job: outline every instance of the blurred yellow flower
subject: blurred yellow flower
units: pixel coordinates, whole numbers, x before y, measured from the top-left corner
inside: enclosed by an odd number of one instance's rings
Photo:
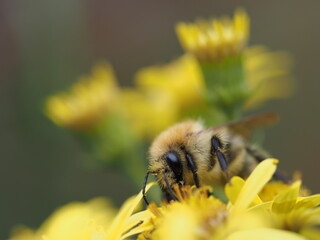
[[[176,27],[176,31],[181,44],[185,51],[194,55],[199,61],[208,62],[220,60],[223,60],[227,57],[238,55],[243,50],[247,43],[249,32],[249,19],[246,13],[241,10],[236,10],[233,20],[227,17],[223,17],[219,19],[214,19],[209,21],[199,20],[195,23],[178,23]]]
[[[286,52],[270,52],[265,47],[259,46],[251,47],[245,50],[243,54],[243,63],[245,75],[245,80],[250,91],[250,95],[244,106],[247,109],[253,108],[270,99],[282,98],[286,97],[292,93],[294,84],[291,70],[292,61]]]
[[[237,10],[234,15],[233,19],[226,17],[219,18],[208,21],[201,20],[194,23],[178,23],[176,27],[177,34],[181,44],[184,49],[199,60],[199,62],[194,61],[194,65],[200,69],[200,80],[194,81],[205,87],[200,89],[202,90],[200,97],[207,96],[210,102],[230,115],[228,120],[239,117],[237,112],[241,112],[241,109],[248,109],[253,108],[270,99],[281,98],[287,97],[291,93],[293,89],[291,70],[291,59],[285,52],[269,52],[266,48],[259,46],[247,48],[246,46],[249,35],[249,18],[245,12],[241,10]]]
[[[147,67],[142,69],[136,74],[135,81],[138,87],[145,91],[156,90],[166,91],[178,104],[180,110],[185,111],[190,108],[197,107],[202,104],[203,100],[204,86],[201,70],[195,58],[188,54],[186,54],[166,65]]]
[[[155,88],[148,91],[142,91],[138,89],[122,89],[120,95],[120,107],[118,110],[122,112],[122,115],[126,121],[131,127],[136,135],[143,139],[151,139],[164,129],[175,123],[178,118],[178,106],[174,98],[167,92],[159,90]]]
[[[75,84],[71,88],[68,92],[64,92],[48,97],[45,104],[45,113],[53,122],[60,126],[78,130],[87,130],[97,123],[110,111],[115,107],[118,91],[118,89],[112,69],[109,64],[102,62],[94,67],[90,76],[83,77]]]
[[[111,205],[109,201],[104,198],[96,198],[86,202],[72,202],[56,210],[41,226],[38,230],[34,231],[27,229],[18,229],[14,233],[10,240],[48,240],[93,240],[92,235],[98,233],[103,234],[105,227],[109,225],[114,217],[116,212],[114,208]]]
[[[167,97],[172,98],[177,104],[178,112],[178,118],[192,112],[200,111],[206,108],[210,108],[210,106],[206,106],[205,100],[206,86],[205,80],[198,62],[190,55],[185,55],[167,64],[160,66],[154,66],[141,69],[137,74],[135,78],[138,87],[146,92],[162,91],[167,93]],[[248,96],[244,103],[244,109],[250,109],[256,107],[266,101],[271,99],[288,97],[293,90],[293,85],[291,69],[291,59],[285,52],[270,52],[265,47],[259,46],[244,49],[243,54],[244,82],[247,88]],[[228,93],[228,89],[224,89],[228,95],[232,95],[232,92]]]
[[[319,227],[320,223],[320,212],[319,208],[320,204],[320,194],[318,194],[306,197],[298,197],[300,191],[301,181],[297,181],[287,189],[281,192],[277,195],[273,201],[270,209],[271,211],[271,218],[274,220],[276,228],[283,229],[299,233],[306,236],[310,239],[320,239],[320,231]]]
[[[9,240],[116,240],[125,239],[131,236],[152,229],[151,221],[152,215],[148,210],[134,213],[137,209],[142,198],[142,191],[139,194],[128,199],[123,205],[117,214],[115,210],[105,198],[96,198],[84,203],[82,202],[76,202],[70,203],[56,210],[42,225],[36,232],[26,228],[21,229],[17,229]],[[154,183],[149,183],[146,189],[148,190]]]
[[[265,186],[259,194],[259,196],[263,202],[272,201],[279,193],[288,189],[292,185],[289,185],[281,181],[272,181]],[[310,191],[307,189],[303,187],[300,188],[299,196],[302,197],[308,196],[310,195]]]

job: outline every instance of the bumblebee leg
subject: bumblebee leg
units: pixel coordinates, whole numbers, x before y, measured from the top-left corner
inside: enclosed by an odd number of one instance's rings
[[[273,176],[275,178],[285,183],[286,184],[290,184],[290,181],[288,177],[283,174],[283,173],[278,170],[276,170]]]
[[[173,200],[170,194],[169,194],[167,189],[165,188],[161,188],[162,192],[161,195],[161,199],[166,201],[168,203]]]
[[[228,162],[224,154],[221,150],[223,150],[224,147],[223,146],[221,143],[221,142],[217,136],[213,136],[211,139],[211,154],[217,158],[222,171],[225,173],[225,176],[228,182],[229,182],[230,178],[227,170],[228,166]]]
[[[197,167],[192,157],[189,153],[186,153],[186,155],[187,163],[192,172],[194,180],[194,182],[197,188],[201,187],[200,186],[199,180],[197,172]]]

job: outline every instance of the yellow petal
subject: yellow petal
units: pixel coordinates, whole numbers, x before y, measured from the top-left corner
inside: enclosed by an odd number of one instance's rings
[[[228,240],[307,240],[306,238],[301,235],[291,232],[282,230],[267,228],[257,228],[257,229],[241,231],[235,232],[225,239]]]
[[[125,234],[120,238],[121,240],[140,233],[144,233],[143,232],[152,230],[154,227],[152,223],[148,222],[147,224],[141,224],[143,225],[136,227],[138,228],[135,228],[131,231]]]
[[[225,188],[225,192],[229,200],[234,205],[242,189],[245,184],[245,180],[237,176],[236,176],[231,179],[231,184],[226,184]],[[262,203],[261,199],[256,195],[253,201],[253,205],[259,204]]]
[[[232,178],[230,182],[232,184],[226,184],[225,187],[225,193],[229,200],[232,204],[235,204],[236,200],[237,200],[238,196],[242,189],[245,183],[245,181],[241,178],[237,176],[236,176]]]
[[[298,202],[295,207],[295,209],[308,209],[316,207],[320,205],[320,194],[316,194],[308,197],[301,198],[301,200],[298,200]]]
[[[127,227],[126,233],[121,236],[121,239],[125,239],[130,236],[137,235],[135,234],[141,233],[145,231],[151,230],[154,226],[152,222],[150,220],[153,215],[150,211],[146,210],[146,211],[139,212],[131,216],[128,220],[129,223],[126,224],[126,229]]]
[[[252,91],[250,98],[247,101],[245,105],[245,109],[253,108],[268,100],[276,98],[283,98],[289,96],[293,92],[294,86],[292,79],[291,68],[291,59],[286,52],[270,52],[265,47],[259,46],[255,46],[246,49],[244,52],[244,67],[247,82]]]
[[[125,225],[125,229],[122,231],[127,232],[128,230],[128,233],[132,231],[130,230],[135,230],[136,228],[137,227],[141,225],[145,225],[146,222],[150,221],[151,217],[153,217],[153,213],[148,210],[146,210],[134,214],[127,219]]]
[[[301,184],[301,181],[297,181],[288,189],[281,192],[275,197],[272,207],[272,211],[276,213],[287,213],[291,211],[294,207],[296,203],[300,188]]]
[[[108,240],[113,240],[119,239],[121,235],[125,230],[126,225],[125,224],[127,220],[130,216],[142,198],[142,191],[140,191],[140,192],[137,196],[129,198],[123,205],[120,210],[110,227],[107,230],[107,232]],[[152,186],[156,184],[154,181],[153,183],[149,183],[146,187],[146,191],[148,191]],[[139,223],[139,221],[136,222]]]
[[[242,210],[246,208],[250,205],[257,195],[268,181],[271,179],[276,169],[276,165],[279,161],[275,159],[266,159],[259,164],[251,174],[246,181],[234,205],[233,211],[237,211]]]
[[[266,211],[270,209],[272,205],[273,202],[269,201],[270,202],[266,202],[259,204],[253,206],[248,209],[250,211]]]

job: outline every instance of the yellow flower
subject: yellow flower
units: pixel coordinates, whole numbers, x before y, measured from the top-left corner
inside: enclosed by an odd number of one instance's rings
[[[151,139],[155,136],[160,132],[171,125],[177,120],[178,116],[177,104],[176,102],[169,93],[155,89],[150,89],[150,91],[142,91],[138,89],[122,89],[120,95],[120,110],[125,120],[130,126],[133,130],[136,135],[142,138]]]
[[[272,181],[265,186],[259,194],[259,196],[263,202],[272,201],[279,193],[288,189],[291,186],[281,181]],[[310,195],[310,193],[308,189],[301,187],[303,188],[300,188],[299,196],[304,197]]]
[[[293,90],[293,84],[291,70],[291,58],[285,52],[270,52],[265,47],[259,46],[255,46],[245,50],[243,55],[245,75],[245,79],[250,92],[250,95],[244,106],[247,109],[255,107],[270,99],[283,98],[291,94]]]
[[[234,239],[233,234],[240,232],[246,236],[253,233],[249,230],[262,229],[270,227],[270,222],[254,211],[248,213],[247,209],[256,201],[257,195],[262,188],[271,178],[276,168],[276,160],[270,159],[261,163],[251,175],[247,181],[242,184],[237,184],[237,188],[233,187],[228,189],[230,195],[232,195],[230,204],[225,204],[213,196],[208,196],[208,187],[198,188],[187,186],[183,187],[180,191],[176,189],[176,191],[179,202],[172,202],[159,208],[152,204],[148,208],[158,217],[154,220],[155,224],[155,228],[151,235],[153,240],[162,239],[170,240],[177,239],[186,239],[190,240],[199,239],[228,239],[226,238]],[[258,239],[252,237],[246,239]]]
[[[160,216],[157,222],[156,219],[156,227],[152,239],[164,239],[168,240],[183,239],[189,240],[196,239],[200,237],[205,238],[209,236],[224,224],[229,214],[225,205],[220,200],[213,197],[208,197],[207,194],[208,188],[205,187],[199,190],[186,185],[186,187],[182,189],[180,195],[178,195],[180,202],[173,202],[167,205],[164,205],[160,210]],[[151,205],[150,210],[155,212],[158,210],[154,210],[155,206]]]
[[[200,81],[207,89],[203,88],[200,97],[206,96],[211,103],[216,105],[224,111],[228,111],[228,120],[235,120],[232,118],[237,118],[242,109],[248,109],[253,108],[270,99],[287,97],[293,91],[292,77],[290,72],[291,64],[291,59],[286,53],[280,52],[269,52],[263,47],[259,46],[246,48],[247,41],[249,36],[249,18],[244,11],[239,10],[235,12],[233,19],[225,17],[208,21],[201,20],[194,23],[179,23],[176,28],[177,34],[183,48],[198,59],[200,64]]]
[[[300,191],[301,181],[296,181],[294,184],[285,186],[278,183],[268,183],[261,192],[257,195],[250,205],[245,205],[248,207],[247,211],[258,211],[261,216],[268,221],[273,229],[270,233],[270,237],[274,234],[279,234],[279,240],[282,234],[286,234],[288,236],[283,235],[283,239],[307,239],[320,239],[320,230],[318,229],[320,222],[320,210],[317,208],[320,204],[320,194],[318,194],[306,197],[299,197],[299,194],[306,194],[305,190]],[[236,202],[239,202],[239,198],[243,197],[245,199],[248,195],[244,190],[247,185],[247,190],[254,188],[253,184],[247,183],[251,180],[259,180],[256,178],[250,178],[256,171],[256,169],[246,182],[238,177],[232,179],[232,185],[226,185],[226,193],[231,202],[235,202],[232,207],[237,211],[245,209],[244,207],[239,208]],[[257,229],[252,232],[242,232],[238,235],[236,233],[232,239],[245,239],[242,234],[246,234],[248,238],[254,232],[258,233],[259,231],[267,233],[266,229],[257,231]],[[259,196],[263,196],[266,201],[262,201]],[[271,238],[262,238],[265,239],[273,239]],[[293,236],[292,233],[296,233]]]
[[[112,69],[110,65],[106,63],[100,63],[94,67],[90,76],[83,77],[75,84],[71,88],[68,92],[63,92],[52,96],[47,99],[45,105],[45,113],[54,123],[60,126],[78,130],[86,130],[98,123],[109,111],[111,111],[115,104],[117,96],[117,87]]]
[[[227,57],[238,55],[246,45],[249,33],[249,19],[246,13],[241,10],[235,12],[233,19],[225,17],[208,21],[200,20],[195,23],[178,23],[176,27],[176,31],[181,44],[184,49],[195,56],[201,61],[206,62],[221,60],[225,59]]]
[[[123,205],[114,219],[111,225],[107,227],[105,237],[103,240],[114,240],[125,239],[133,235],[139,234],[144,231],[150,231],[153,227],[151,219],[153,217],[151,213],[147,210],[135,213],[134,212],[138,206],[141,201],[142,197],[142,190],[139,194],[128,199]],[[151,183],[146,186],[146,191],[147,191],[156,183]]]
[[[153,214],[152,222],[155,228],[143,233],[137,238],[142,240],[146,239],[159,240],[163,239],[170,240],[180,239],[195,240],[205,239],[224,240],[260,240],[272,240],[276,239],[291,240],[302,240],[309,236],[312,239],[319,239],[318,229],[314,227],[316,223],[319,224],[319,216],[320,210],[314,207],[319,205],[320,195],[298,198],[300,182],[287,187],[283,190],[281,189],[273,201],[264,202],[260,199],[259,194],[272,177],[276,169],[277,160],[273,159],[267,159],[259,164],[246,181],[238,177],[232,178],[231,183],[226,185],[225,192],[229,199],[229,204],[223,203],[214,196],[208,196],[208,187],[204,187],[197,189],[193,186],[174,187],[177,197],[179,201],[167,203],[163,203],[163,207],[158,207],[152,202],[148,208]],[[281,214],[281,218],[277,215]]]
[[[168,97],[175,101],[178,109],[178,117],[185,116],[191,113],[203,110],[211,107],[206,105],[205,100],[206,89],[207,87],[198,62],[190,55],[185,55],[167,64],[160,66],[147,67],[139,71],[136,76],[137,87],[146,92],[164,91]],[[293,90],[293,83],[290,69],[291,65],[291,61],[288,55],[283,52],[271,52],[263,47],[252,47],[244,50],[243,55],[244,81],[248,95],[244,103],[244,109],[250,109],[256,107],[266,101],[271,99],[287,97]],[[233,95],[228,89],[221,89],[228,95]]]
[[[142,198],[142,191],[139,194],[128,199],[123,205],[116,215],[113,208],[107,200],[103,198],[96,198],[85,203],[79,202],[70,203],[62,207],[46,220],[38,230],[34,231],[27,229],[20,229],[16,230],[10,240],[116,240],[125,239],[133,235],[139,234],[144,231],[149,231],[152,227],[151,222],[152,214],[148,211],[141,211],[134,214]],[[150,183],[146,189],[148,190],[154,183]]]
[[[311,239],[320,239],[320,212],[319,208],[320,204],[320,194],[318,194],[306,197],[298,197],[300,191],[301,181],[297,181],[287,189],[279,193],[275,198],[272,203],[271,208],[271,217],[274,221],[277,228],[283,229],[299,233]]]
[[[181,57],[177,59],[166,65],[160,66],[154,66],[141,69],[137,74],[135,78],[136,80],[137,86],[145,91],[156,90],[166,91],[165,92],[171,95],[179,105],[180,109],[185,111],[193,107],[199,107],[203,101],[204,83],[202,77],[201,70],[196,60],[193,56],[186,54]]]
[[[86,202],[72,202],[56,210],[41,226],[38,230],[34,231],[27,229],[18,229],[9,240],[23,240],[27,239],[34,240],[86,240],[92,240],[92,235],[98,232],[103,233],[103,226],[108,226],[115,215],[115,210],[106,198],[96,198]]]

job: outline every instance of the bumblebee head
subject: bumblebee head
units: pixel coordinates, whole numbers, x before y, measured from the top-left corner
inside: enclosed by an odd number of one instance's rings
[[[172,188],[174,184],[182,185],[186,183],[192,184],[192,181],[187,181],[190,177],[190,170],[194,179],[194,183],[199,187],[199,182],[196,173],[196,165],[192,157],[187,149],[188,142],[191,136],[187,134],[203,128],[200,122],[189,120],[175,125],[166,130],[158,135],[153,142],[149,150],[149,170],[146,176],[147,179],[149,173],[155,175],[159,184],[163,191],[172,195],[170,192],[173,192]]]
[[[146,175],[145,180],[143,187],[143,193],[146,204],[149,204],[146,198],[144,189],[147,183],[147,179],[149,174],[151,174],[155,176],[162,190],[168,197],[168,199],[177,200],[174,193],[172,189],[174,184],[182,185],[184,183],[183,176],[183,169],[182,158],[181,154],[177,151],[173,150],[169,150],[163,154],[156,157],[151,155],[149,170]]]
[[[197,172],[197,168],[192,156],[188,153],[184,149],[180,147],[180,149],[176,151],[175,150],[171,150],[167,152],[160,157],[155,159],[151,159],[150,164],[149,170],[146,175],[145,180],[143,187],[143,194],[146,204],[149,204],[146,198],[144,189],[146,185],[148,176],[151,172],[156,177],[159,184],[163,191],[166,195],[169,200],[177,200],[177,199],[173,190],[173,184],[184,185],[185,183],[184,174],[184,170],[192,173],[194,184],[198,187],[200,186],[198,177]],[[184,169],[183,165],[186,165]]]
[[[187,166],[184,154],[178,146],[170,146],[164,151],[158,154],[154,154],[150,156],[149,165],[149,172],[155,176],[160,186],[165,189],[167,185],[171,186],[175,184],[180,184],[178,185],[184,184],[184,172],[187,171]]]

